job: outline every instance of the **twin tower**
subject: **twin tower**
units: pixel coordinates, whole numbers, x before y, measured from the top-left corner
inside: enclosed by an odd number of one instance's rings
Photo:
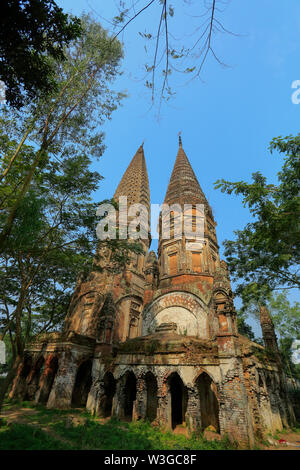
[[[66,317],[63,331],[44,335],[27,346],[24,362],[18,370],[10,396],[44,403],[51,408],[64,408],[72,406],[85,406],[95,415],[130,420],[145,419],[171,430],[181,426],[191,432],[203,432],[207,427],[244,445],[254,444],[256,438],[294,423],[294,414],[287,393],[286,379],[279,358],[273,324],[266,308],[261,310],[261,321],[266,348],[238,334],[236,315],[226,262],[220,260],[214,220],[211,208],[202,190],[179,140],[179,148],[164,202],[170,206],[192,205],[189,215],[193,225],[197,217],[197,205],[202,204],[204,208],[204,226],[202,243],[188,250],[189,234],[179,238],[173,236],[177,214],[175,210],[170,223],[170,237],[165,237],[161,229],[164,217],[160,217],[158,255],[149,250],[151,238],[142,239],[144,253],[132,255],[129,264],[120,272],[115,270],[115,253],[99,242],[93,270],[85,277],[79,277]],[[121,196],[127,196],[128,206],[138,203],[150,210],[149,184],[143,148],[140,147],[128,167],[114,195],[116,201]]]
[[[171,212],[170,235],[167,239],[161,229],[163,221],[160,215],[158,257],[153,251],[149,252],[151,237],[140,240],[144,253],[131,255],[131,262],[121,274],[111,274],[111,257],[102,253],[102,273],[93,272],[85,281],[80,280],[71,304],[66,323],[66,328],[79,334],[96,339],[98,343],[111,344],[122,342],[132,338],[146,336],[162,329],[170,329],[178,334],[195,337],[207,340],[214,338],[221,331],[230,335],[237,335],[235,313],[233,307],[229,278],[225,262],[220,262],[214,219],[211,208],[201,188],[184,150],[180,138],[178,152],[164,201],[171,208],[183,209],[189,204],[191,226],[195,229],[198,204],[204,209],[204,226],[202,243],[189,245],[189,236],[184,234],[179,238],[173,235],[176,225],[176,210]],[[121,180],[114,195],[114,200],[118,202],[121,196],[126,196],[128,208],[134,204],[142,204],[150,215],[150,196],[148,176],[143,147],[141,146],[133,158]],[[114,309],[114,315],[98,314],[103,309]],[[216,315],[216,309],[224,311],[224,318],[219,322],[220,314]]]

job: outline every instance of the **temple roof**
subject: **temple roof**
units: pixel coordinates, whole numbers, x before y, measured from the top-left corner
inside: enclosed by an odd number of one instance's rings
[[[165,197],[164,203],[171,205],[172,204],[204,204],[209,210],[211,213],[211,209],[194,172],[188,159],[182,147],[181,138],[179,141],[179,148]]]
[[[114,199],[117,201],[120,196],[127,196],[128,207],[132,204],[139,203],[144,204],[147,208],[149,212],[150,208],[150,196],[148,176],[147,171],[144,153],[143,146],[140,146],[130,163],[119,184],[114,195]]]

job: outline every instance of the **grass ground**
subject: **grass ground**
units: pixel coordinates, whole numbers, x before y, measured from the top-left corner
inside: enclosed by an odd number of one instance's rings
[[[202,435],[187,437],[178,428],[176,433],[165,432],[147,422],[142,421],[129,423],[112,419],[108,420],[92,417],[87,411],[78,409],[66,410],[50,410],[40,405],[34,405],[30,402],[14,403],[6,402],[1,415],[2,423],[0,430],[0,450],[232,450],[238,448],[227,439],[213,439],[213,435],[208,439]],[[300,429],[294,431],[294,438],[298,436],[300,445]],[[286,434],[286,440],[291,440],[291,436]],[[283,437],[278,434],[274,438]],[[261,449],[267,449],[263,445]]]
[[[50,410],[40,405],[35,406],[30,403],[24,402],[19,404],[5,403],[1,417],[4,422],[0,428],[0,450],[141,450],[220,450],[237,448],[227,439],[217,440],[208,440],[201,436],[193,436],[189,438],[182,434],[176,434],[169,432],[163,432],[159,429],[146,422],[124,422],[111,419],[106,421],[93,417],[83,410]]]

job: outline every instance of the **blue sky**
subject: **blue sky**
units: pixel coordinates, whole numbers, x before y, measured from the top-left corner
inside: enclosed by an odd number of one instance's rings
[[[126,90],[128,94],[121,107],[113,113],[112,120],[104,124],[106,151],[95,167],[105,177],[95,197],[98,201],[111,197],[121,177],[137,149],[143,141],[150,183],[151,203],[162,203],[178,149],[178,131],[182,132],[183,146],[204,191],[212,207],[217,223],[217,233],[222,257],[222,243],[224,239],[232,239],[234,230],[243,228],[250,218],[248,210],[243,207],[238,197],[225,195],[214,188],[214,182],[221,177],[230,181],[250,180],[252,172],[260,171],[272,182],[276,182],[276,175],[282,165],[282,159],[277,155],[270,155],[267,149],[271,138],[299,133],[300,106],[292,103],[292,81],[300,79],[299,59],[300,5],[298,0],[283,2],[279,0],[231,0],[218,16],[226,28],[240,35],[218,35],[214,41],[215,52],[229,67],[222,67],[209,57],[203,69],[202,79],[188,82],[178,75],[172,77],[176,95],[169,104],[163,104],[159,120],[155,108],[150,109],[150,95],[141,80],[146,60],[143,41],[137,31],[153,30],[157,22],[156,9],[148,10],[127,28],[125,34],[120,38],[124,43],[123,74],[113,86],[119,90]],[[110,20],[117,14],[116,2],[93,0],[56,0],[65,11],[78,15],[83,11],[92,13],[104,27],[111,28],[110,24],[100,17]],[[187,16],[188,8],[182,9],[182,1],[175,1],[174,31],[188,44],[192,22],[199,21]],[[140,0],[141,7],[146,2]]]

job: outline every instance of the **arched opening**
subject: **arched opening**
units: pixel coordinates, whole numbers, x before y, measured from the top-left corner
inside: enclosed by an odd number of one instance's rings
[[[81,407],[85,407],[87,402],[88,395],[92,384],[92,378],[91,374],[92,368],[92,360],[86,360],[80,365],[77,371],[72,397],[72,406]]]
[[[183,424],[185,421],[185,417],[187,406],[187,391],[180,377],[177,373],[172,373],[169,379],[169,389],[171,401],[171,423],[172,429],[175,429],[177,425]]]
[[[157,389],[158,391],[157,381],[155,377],[152,372],[147,372],[146,376],[145,377],[147,396],[146,415],[146,420],[147,418],[150,422],[154,421],[157,415],[157,405],[158,401],[157,396]]]
[[[43,384],[42,382],[41,387],[39,399],[39,403],[46,404],[48,400],[53,384],[58,368],[59,362],[58,364],[58,359],[55,355],[51,360],[46,369],[45,372],[43,379]]]
[[[208,374],[202,373],[198,378],[196,382],[196,386],[197,386],[200,404],[201,420],[201,431],[205,430],[208,426],[212,426],[215,428],[216,432],[220,432],[219,419],[219,406],[217,398],[217,389],[215,384]]]
[[[32,367],[32,357],[28,356],[24,358],[24,360],[23,365],[20,374],[20,378],[24,379],[25,380],[29,374],[30,371]]]
[[[133,420],[132,419],[133,409],[133,404],[136,399],[136,378],[133,372],[127,372],[125,375],[124,379],[124,384],[122,397],[123,409],[124,418],[129,421]]]
[[[45,360],[43,356],[40,356],[35,363],[33,367],[33,370],[31,378],[29,378],[29,382],[26,393],[24,400],[33,400],[38,389],[41,376],[43,372],[45,363]]]
[[[113,398],[115,394],[116,388],[116,382],[111,372],[106,372],[103,379],[103,383],[104,395],[101,397],[99,407],[99,416],[106,418],[111,416],[112,410]]]

